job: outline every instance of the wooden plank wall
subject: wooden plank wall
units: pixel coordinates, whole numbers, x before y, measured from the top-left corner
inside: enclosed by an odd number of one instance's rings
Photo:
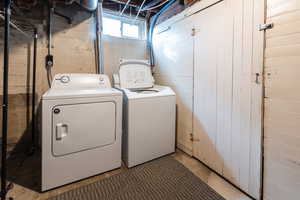
[[[300,11],[300,0],[267,0],[267,23],[274,23],[274,28],[267,31],[266,36],[265,67],[265,138],[264,146],[265,144],[264,183],[264,200],[295,200],[300,198],[300,91]]]

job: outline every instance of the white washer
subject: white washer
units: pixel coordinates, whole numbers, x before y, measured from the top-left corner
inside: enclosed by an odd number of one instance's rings
[[[50,90],[45,93],[42,98],[42,191],[44,191],[85,178],[117,168],[121,167],[121,143],[122,121],[122,92],[112,88],[109,79],[106,75],[88,74],[57,74],[54,79]]]
[[[123,160],[128,167],[132,167],[154,159],[175,152],[175,127],[176,105],[176,99],[175,94],[170,87],[154,85],[154,80],[152,76],[150,67],[148,62],[143,60],[121,60],[119,73],[114,75],[114,79],[115,87],[120,88],[124,94],[123,131],[122,152]]]

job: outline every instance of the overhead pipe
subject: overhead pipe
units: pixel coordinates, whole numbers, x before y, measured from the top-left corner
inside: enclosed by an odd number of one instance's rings
[[[165,0],[154,0],[152,1],[146,5],[145,4],[144,8],[141,10],[144,11],[154,6],[155,6],[160,3],[164,1]]]
[[[120,4],[124,4],[122,5],[126,4],[126,3],[120,0],[110,0],[108,1],[114,2]],[[130,7],[139,8],[139,6],[135,4],[130,4]]]
[[[148,38],[147,36],[148,42],[148,46],[150,54],[150,63],[151,67],[154,67],[155,63],[153,48],[153,44],[152,43],[154,28],[157,22],[157,21],[162,13],[166,11],[171,5],[177,1],[178,0],[171,0],[156,14],[155,14],[150,24],[150,27],[148,33]]]
[[[96,19],[96,43],[97,59],[98,73],[103,74],[104,74],[104,62],[103,39],[103,20],[102,22],[103,16],[103,12],[102,1],[99,1],[97,7],[95,15]]]
[[[167,1],[164,1],[159,4],[152,7],[147,8],[142,10],[143,11],[148,11],[156,9],[162,6],[168,2],[169,2],[169,0],[165,0]]]
[[[127,0],[127,1],[124,7],[120,13],[119,16],[122,16],[128,5],[131,1],[132,0]]]
[[[134,23],[137,19],[143,7],[145,2],[147,1],[145,0],[143,0],[142,4],[141,5],[135,18],[133,22]]]

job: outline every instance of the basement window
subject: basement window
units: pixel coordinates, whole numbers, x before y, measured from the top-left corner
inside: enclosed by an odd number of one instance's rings
[[[129,17],[125,16],[119,17],[121,16],[105,13],[104,12],[103,21],[103,33],[104,35],[108,35],[118,37],[129,39],[135,39],[144,40],[145,38],[145,21],[141,19],[134,20],[134,18]]]
[[[133,25],[125,23],[124,22],[122,27],[123,31],[123,36],[128,37],[137,38],[138,40],[139,36],[139,26],[137,25]]]
[[[121,25],[121,21],[117,20],[118,19],[113,19],[105,17],[103,19],[103,34],[108,35],[119,37],[121,36],[121,31],[120,29]]]

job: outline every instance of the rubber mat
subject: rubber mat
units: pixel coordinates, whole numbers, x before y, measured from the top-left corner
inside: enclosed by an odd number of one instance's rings
[[[124,172],[96,182],[91,184],[82,186],[73,190],[63,193],[47,200],[226,200],[222,197],[206,184],[202,181],[175,159],[170,157],[165,157],[128,170]]]

